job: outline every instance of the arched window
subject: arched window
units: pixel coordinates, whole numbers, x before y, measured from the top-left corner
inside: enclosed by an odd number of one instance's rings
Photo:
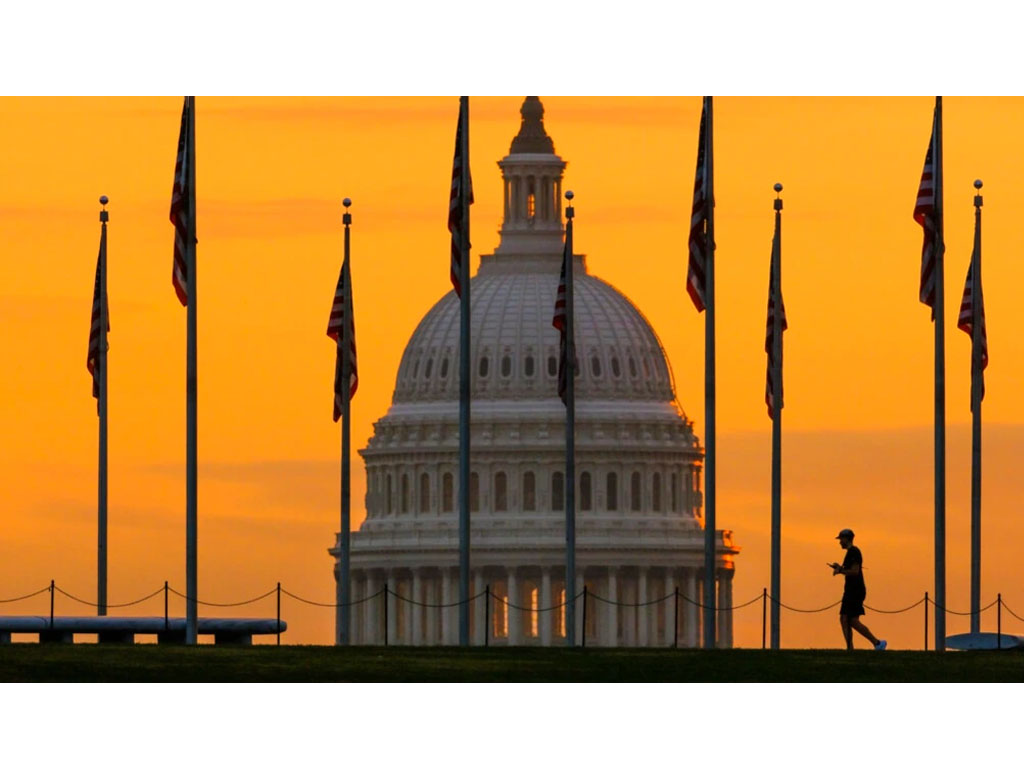
[[[421,473],[419,485],[419,512],[425,513],[430,511],[430,479],[428,473]]]
[[[558,361],[556,355],[549,355],[547,362],[547,372],[549,377],[553,377],[557,375],[558,367]]]
[[[511,376],[512,370],[512,363],[511,358],[508,354],[502,357],[501,366],[501,374],[503,378],[507,378]]]
[[[534,359],[532,355],[527,355],[524,360],[524,375],[529,378],[532,378],[534,376],[535,368]]]
[[[391,514],[393,511],[393,483],[391,474],[389,473],[386,477],[386,499],[385,508],[386,514]]]
[[[478,369],[478,376],[481,378],[486,378],[488,374],[489,368],[489,358],[485,356],[480,359]]]
[[[472,472],[470,476],[469,500],[470,512],[478,512],[480,508],[479,477],[478,473]]]
[[[617,473],[613,472],[609,472],[606,477],[606,508],[610,511],[616,511],[618,498],[617,477]]]
[[[591,359],[591,366],[592,376],[596,378],[600,377],[601,373],[601,367],[600,360],[595,354]]]
[[[611,359],[611,366],[613,375],[616,379],[621,377],[621,370],[619,360],[615,355]]]
[[[661,476],[659,472],[654,472],[652,480],[652,505],[653,511],[661,512],[661,497],[662,493],[661,482]]]
[[[414,380],[418,376],[419,366],[419,359],[417,358],[414,363],[412,377]]]
[[[678,511],[678,480],[677,475],[674,471],[670,476],[671,490],[671,511]]]
[[[634,358],[629,356],[628,363],[629,371],[631,378],[637,378],[637,366]]]
[[[536,507],[536,502],[535,475],[533,471],[528,471],[523,474],[523,511],[535,511]]]
[[[443,511],[452,513],[453,509],[454,492],[453,485],[453,475],[449,471],[443,474],[442,485],[442,491]]]
[[[535,194],[531,191],[527,197],[527,217],[532,220],[535,216],[535,204],[536,206]]]
[[[592,507],[591,476],[589,472],[583,471],[580,476],[580,511],[590,511]]]
[[[407,474],[403,474],[401,480],[401,512],[406,514],[409,510],[409,479]]]
[[[640,511],[642,504],[642,493],[641,476],[639,472],[633,472],[631,476],[631,487],[630,491],[631,501],[631,511]]]
[[[495,511],[507,511],[507,476],[505,472],[497,472],[494,477],[494,487]]]
[[[553,511],[564,511],[565,502],[564,497],[564,474],[560,471],[555,471],[552,475],[552,481],[551,506]]]
[[[431,377],[433,358],[429,358],[427,361],[424,376],[425,379],[429,379]]]
[[[447,356],[441,361],[440,376],[443,379],[447,378],[449,365],[449,360]]]

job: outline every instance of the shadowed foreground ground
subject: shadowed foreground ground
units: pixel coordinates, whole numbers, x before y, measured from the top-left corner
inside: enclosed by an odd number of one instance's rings
[[[624,682],[1024,682],[1024,652],[948,652],[941,656],[934,653],[812,650],[769,652],[758,650],[700,651],[690,650],[511,649],[365,648],[344,649],[320,646],[258,646],[250,648],[69,645],[23,644],[0,646],[0,682],[64,681],[71,682]]]

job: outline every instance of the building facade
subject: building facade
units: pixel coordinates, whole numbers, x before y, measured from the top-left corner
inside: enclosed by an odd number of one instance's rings
[[[507,156],[498,162],[505,191],[500,245],[486,256],[471,283],[472,412],[471,423],[471,640],[478,643],[526,645],[564,643],[565,557],[565,409],[557,394],[559,334],[551,324],[563,248],[562,180],[565,167],[544,127],[541,101],[528,96],[521,109],[522,123]],[[588,272],[584,255],[575,256],[576,411],[576,586],[569,594],[588,593],[586,608],[577,602],[577,639],[584,628],[588,646],[698,646],[701,636],[701,600],[704,571],[704,535],[700,478],[703,452],[690,422],[676,401],[672,373],[658,337],[639,309],[613,287]],[[390,644],[457,644],[458,598],[458,505],[459,299],[450,291],[423,317],[402,355],[392,402],[362,454],[367,468],[366,520],[351,539],[352,613],[352,643],[384,643],[385,619]],[[731,606],[735,547],[729,531],[719,531],[716,570],[719,608]],[[717,645],[732,647],[731,611],[721,610]],[[385,610],[382,588],[386,585],[391,593]],[[338,545],[330,549],[337,571]]]

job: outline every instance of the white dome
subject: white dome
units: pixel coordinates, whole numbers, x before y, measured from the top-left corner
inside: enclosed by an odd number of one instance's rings
[[[483,256],[479,274],[470,283],[471,308],[472,393],[473,399],[557,399],[558,331],[551,325],[562,254],[545,256]],[[589,399],[674,401],[672,374],[657,336],[639,310],[610,284],[586,273],[585,260],[577,255],[574,285],[575,333],[578,361],[576,392],[578,402]],[[454,290],[445,295],[423,318],[407,345],[397,374],[394,403],[458,399],[460,308]]]

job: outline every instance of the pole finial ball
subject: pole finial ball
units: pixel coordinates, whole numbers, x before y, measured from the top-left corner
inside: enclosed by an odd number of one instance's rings
[[[342,200],[343,206],[347,208],[351,206],[352,202],[350,198],[347,197]]]
[[[784,186],[780,183],[775,183],[773,189],[778,193],[782,191]]]
[[[983,184],[982,180],[978,179],[974,180],[974,185],[975,189],[981,189],[983,185]]]
[[[109,200],[109,199],[106,195],[102,195],[99,199],[100,204],[104,206],[108,204]]]
[[[574,198],[574,194],[572,190],[567,190],[565,194],[566,199],[571,200]]]

